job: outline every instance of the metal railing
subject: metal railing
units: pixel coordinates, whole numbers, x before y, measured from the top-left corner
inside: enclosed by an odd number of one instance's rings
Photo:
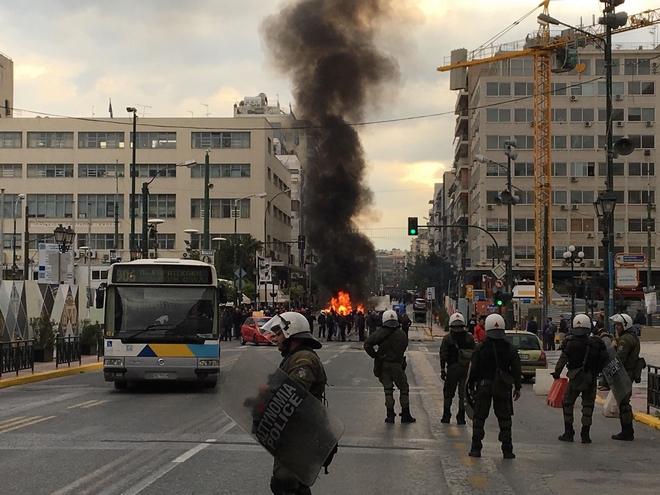
[[[0,342],[0,377],[3,373],[14,372],[18,375],[20,370],[31,369],[34,373],[34,340],[28,340],[16,342]]]
[[[67,364],[70,368],[71,362],[78,361],[79,366],[82,360],[81,349],[81,344],[80,337],[58,337],[56,340],[56,368],[58,368],[60,364]]]
[[[660,410],[660,366],[647,365],[648,371],[647,394],[647,414],[650,414],[650,407]]]

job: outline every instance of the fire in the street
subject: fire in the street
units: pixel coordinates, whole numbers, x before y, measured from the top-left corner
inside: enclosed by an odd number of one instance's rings
[[[330,305],[326,310],[327,311],[333,310],[337,313],[341,315],[345,316],[351,313],[354,309],[351,301],[350,295],[346,292],[340,291],[336,297],[331,298]],[[356,308],[360,312],[364,313],[364,309],[362,305],[358,304]]]

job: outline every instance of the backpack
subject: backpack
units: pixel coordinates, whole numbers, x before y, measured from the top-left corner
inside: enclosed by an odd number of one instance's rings
[[[647,364],[644,358],[642,357],[638,357],[637,362],[636,360],[635,367],[633,373],[633,379],[635,383],[639,383],[641,382],[642,374],[643,370],[646,368]]]
[[[554,323],[550,323],[547,330],[548,334],[552,334],[553,335],[556,333],[557,329],[556,325]]]

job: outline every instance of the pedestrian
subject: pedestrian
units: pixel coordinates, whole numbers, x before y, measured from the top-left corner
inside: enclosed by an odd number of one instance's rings
[[[320,311],[319,316],[318,315],[317,320],[319,328],[319,338],[324,337],[326,337],[326,316],[324,311]]]
[[[563,315],[560,315],[560,318],[558,330],[558,334],[557,334],[559,341],[559,345],[561,346],[565,339],[568,332],[568,323],[567,319],[565,319]]]
[[[336,319],[337,315],[333,308],[330,313],[330,314],[326,315],[327,335],[327,341],[330,342],[336,331]]]
[[[378,320],[378,316],[373,308],[368,312],[367,318],[367,322],[368,332],[369,336],[376,332],[377,327],[379,322]]]
[[[474,335],[476,324],[477,326],[477,315],[473,314],[470,319],[467,326],[467,331],[472,335]]]
[[[409,334],[409,330],[412,324],[412,322],[406,313],[404,313],[401,317],[401,325],[402,329],[406,334],[407,338]]]
[[[339,314],[337,320],[337,326],[339,330],[338,339],[345,343],[346,340],[346,333],[347,323],[346,316]]]
[[[449,334],[443,338],[440,348],[441,378],[444,382],[443,392],[444,402],[443,415],[441,419],[441,423],[450,423],[452,402],[458,387],[458,412],[456,416],[458,425],[465,425],[465,392],[469,366],[473,351],[476,345],[473,336],[466,329],[465,319],[461,313],[453,313],[449,319]]]
[[[505,337],[505,322],[501,315],[491,314],[485,320],[486,339],[478,344],[473,354],[468,381],[468,392],[473,402],[473,432],[470,457],[481,457],[482,441],[485,435],[484,425],[489,413],[492,402],[495,415],[498,420],[500,432],[499,437],[504,459],[514,459],[512,439],[512,427],[513,401],[519,400],[521,393],[522,372],[518,351]]]
[[[240,335],[240,331],[242,324],[243,320],[243,316],[240,308],[235,307],[232,316],[233,325],[234,329],[234,336],[237,340]]]
[[[618,357],[622,364],[631,381],[640,382],[635,378],[641,378],[641,370],[638,371],[639,377],[635,376],[638,363],[641,346],[639,338],[633,329],[633,322],[631,317],[626,314],[616,314],[609,318],[614,324],[617,337],[613,344],[616,348]],[[621,432],[612,436],[612,439],[619,440],[630,441],[634,440],[633,414],[630,402],[632,394],[632,390],[618,403],[621,428]]]
[[[395,423],[395,413],[394,384],[400,390],[400,400],[402,411],[400,415],[402,423],[412,423],[417,420],[410,415],[409,386],[405,370],[406,366],[405,352],[409,343],[406,335],[400,327],[396,313],[392,310],[383,311],[381,328],[370,335],[364,343],[364,348],[368,355],[374,359],[374,375],[378,377],[384,389],[386,412],[385,423]]]
[[[526,327],[526,330],[531,333],[538,336],[538,325],[536,321],[534,316],[530,316]]]
[[[474,333],[474,339],[476,343],[480,342],[486,338],[486,334],[484,325],[485,323],[485,317],[483,316],[479,316],[477,325],[475,326]]]
[[[274,317],[263,326],[274,333],[278,349],[282,353],[283,359],[279,367],[288,377],[318,400],[323,403],[327,378],[322,362],[315,351],[321,348],[322,344],[311,334],[308,321],[301,313],[285,312]],[[270,485],[271,490],[274,495],[287,495],[292,494],[311,495],[311,488],[304,485],[287,469],[275,457]]]
[[[223,330],[223,340],[228,341],[232,341],[233,325],[232,313],[231,308],[226,307],[224,311],[223,316],[222,322]]]
[[[646,325],[646,317],[642,311],[641,309],[637,309],[635,317],[633,321],[633,325],[634,324],[642,326]]]
[[[555,350],[555,340],[556,326],[553,322],[551,317],[547,317],[547,319],[543,326],[543,342],[545,351]]]
[[[365,332],[366,320],[364,314],[360,311],[359,310],[356,316],[356,324],[358,331],[358,337],[360,342],[363,342],[365,339]]]
[[[577,314],[573,320],[572,327],[572,334],[568,336],[561,346],[561,355],[552,374],[554,379],[559,379],[564,366],[567,366],[569,379],[562,402],[565,432],[557,438],[561,441],[573,442],[575,433],[573,425],[574,419],[573,411],[576,400],[581,394],[582,400],[582,426],[580,435],[582,443],[591,443],[590,430],[597,391],[597,378],[607,361],[608,354],[605,344],[599,337],[590,336],[591,328],[591,320],[587,314]]]

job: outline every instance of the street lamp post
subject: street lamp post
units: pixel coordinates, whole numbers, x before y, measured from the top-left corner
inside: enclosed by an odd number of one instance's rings
[[[68,252],[70,248],[74,241],[75,235],[75,231],[69,226],[65,229],[60,223],[59,226],[54,229],[54,233],[55,243],[58,244],[60,254],[58,257],[58,280],[60,284],[64,283],[62,278],[61,259],[61,255]]]
[[[210,148],[207,149],[205,154],[204,185],[204,232],[203,237],[204,249],[209,250],[210,248],[210,190],[213,186],[210,182]]]
[[[234,219],[233,249],[233,270],[232,279],[235,289],[237,288],[237,283],[240,278],[236,273],[237,271],[237,243],[238,245],[237,221],[240,213],[238,207],[240,201],[254,197],[264,198],[268,195],[265,193],[258,193],[249,195],[242,198],[234,199],[231,214]],[[238,303],[238,291],[235,290],[235,305]]]
[[[148,219],[149,231],[149,239],[153,239],[154,243],[154,258],[157,259],[158,257],[158,233],[157,226],[165,222],[164,220],[159,218]],[[147,258],[149,258],[149,241],[147,241]]]
[[[17,207],[20,201],[22,201],[25,197],[25,195],[21,193],[16,197],[14,197],[13,214],[13,224],[12,247],[12,279],[16,281],[16,273],[18,269],[16,262],[16,250],[17,220]]]
[[[575,316],[575,294],[574,265],[576,263],[581,263],[585,257],[585,253],[582,251],[576,252],[576,248],[574,245],[570,245],[567,251],[563,253],[563,257],[566,263],[569,263],[571,267],[571,323]]]
[[[603,231],[603,237],[602,241],[604,253],[604,272],[608,279],[608,294],[604,296],[605,318],[608,319],[614,309],[614,282],[613,263],[614,225],[614,212],[617,200],[616,195],[613,191],[606,191],[599,194],[597,201],[593,203],[597,217],[602,219]]]
[[[129,248],[131,255],[131,260],[135,259],[134,256],[138,251],[135,242],[135,234],[136,200],[136,159],[137,137],[136,133],[137,121],[137,109],[134,107],[127,107],[126,110],[128,113],[132,113],[132,133],[131,137],[132,159],[130,171],[131,181],[130,212],[130,229]]]

